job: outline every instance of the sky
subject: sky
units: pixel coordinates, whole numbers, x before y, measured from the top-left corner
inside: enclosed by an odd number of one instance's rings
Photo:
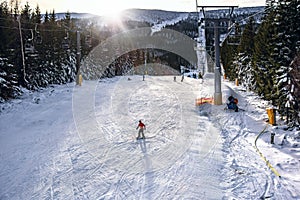
[[[49,11],[54,9],[56,13],[70,11],[70,12],[87,13],[95,14],[100,16],[105,15],[109,15],[117,13],[125,9],[133,8],[150,9],[157,9],[173,11],[184,11],[191,12],[196,11],[196,0],[50,0],[21,0],[21,5],[24,5],[27,1],[33,9],[38,4],[43,14],[46,10]],[[207,1],[198,0],[198,5],[237,5],[240,7],[262,6],[265,5],[265,0],[210,0],[208,4]]]

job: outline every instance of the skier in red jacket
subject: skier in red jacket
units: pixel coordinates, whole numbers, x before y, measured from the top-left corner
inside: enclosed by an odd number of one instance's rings
[[[141,122],[143,121],[139,120],[139,123],[136,129],[139,129],[138,134],[138,135],[137,139],[141,139],[139,138],[144,139],[145,138],[144,133],[144,131],[146,128],[145,124]],[[140,137],[142,134],[142,138]]]

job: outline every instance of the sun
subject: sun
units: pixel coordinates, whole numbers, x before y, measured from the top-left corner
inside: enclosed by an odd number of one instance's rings
[[[85,6],[88,7],[91,11],[92,9],[93,14],[98,14],[96,15],[108,17],[112,19],[117,19],[122,11],[126,9],[127,9],[128,5],[125,4],[124,1],[116,0],[99,0],[95,1],[93,0],[93,3],[86,5],[85,5],[82,3],[80,3],[84,5],[81,6]],[[87,1],[92,1],[90,0],[84,0]]]
[[[124,2],[125,1],[115,0],[100,0],[96,1],[93,1],[93,3],[92,4],[82,5],[84,8],[84,6],[89,7],[85,10],[90,10],[91,13],[102,17],[106,20],[105,21],[111,24],[120,24],[122,21],[122,12],[127,9],[128,4],[127,6]],[[92,0],[84,0],[86,1],[90,1]]]
[[[115,10],[111,12],[106,14],[103,16],[108,22],[116,24],[121,23],[122,19],[122,10]]]
[[[86,13],[93,14],[104,18],[107,22],[115,24],[120,24],[122,21],[122,12],[127,9],[128,9],[130,5],[127,1],[123,0],[96,0],[98,1],[92,0],[62,0],[60,1],[63,7],[68,7],[70,12]]]

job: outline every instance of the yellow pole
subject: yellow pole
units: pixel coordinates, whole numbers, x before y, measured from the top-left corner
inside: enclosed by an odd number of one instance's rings
[[[79,86],[83,85],[82,84],[82,75],[80,73],[79,78]]]

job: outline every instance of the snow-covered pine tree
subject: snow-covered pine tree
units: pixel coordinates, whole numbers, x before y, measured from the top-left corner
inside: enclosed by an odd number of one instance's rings
[[[223,65],[225,72],[226,76],[230,79],[228,80],[235,80],[237,77],[236,70],[233,66],[234,59],[237,55],[237,48],[241,38],[241,32],[240,27],[238,23],[235,23],[234,28],[233,26],[234,31],[231,32],[227,37],[223,43],[221,49],[221,61]]]
[[[292,101],[291,104],[291,120],[293,125],[300,125],[300,113],[299,109],[300,103],[300,81],[299,83],[300,77],[300,52],[298,49],[298,53],[297,55],[291,64],[291,69],[289,73],[290,81],[291,81],[289,89],[291,96]]]
[[[16,24],[14,23],[14,19],[10,13],[8,5],[6,1],[0,3],[0,39],[1,37],[0,44],[0,102],[3,102],[5,100],[16,97],[20,92],[18,80],[18,70],[16,66],[13,62],[14,58],[15,49],[14,49],[16,33],[13,28]]]
[[[49,22],[49,15],[48,11],[46,11],[44,17],[44,24],[48,24]]]
[[[14,98],[20,94],[20,88],[18,85],[18,81],[17,70],[15,66],[13,64],[9,63],[7,58],[2,58],[0,54],[0,103],[12,98]]]
[[[0,44],[0,51],[2,52],[6,50],[7,48],[8,43],[9,39],[9,35],[10,31],[9,29],[5,29],[4,27],[11,27],[9,26],[11,19],[10,21],[9,10],[7,3],[6,2],[2,2],[0,5],[0,39],[1,37]]]
[[[276,68],[277,94],[276,103],[281,114],[287,115],[290,119],[288,105],[291,105],[292,95],[289,89],[291,86],[291,82],[289,74],[291,70],[290,64],[296,56],[297,50],[297,44],[299,41],[299,18],[295,17],[297,16],[299,17],[300,7],[300,2],[296,0],[283,0],[278,3],[274,24],[276,28],[275,46],[274,51],[271,58],[275,64]]]
[[[253,43],[255,35],[255,27],[254,18],[250,17],[248,22],[246,25],[241,37],[240,45],[238,47],[238,52],[239,52],[236,58],[236,64],[238,75],[239,82],[247,88],[247,89],[252,90],[255,88],[255,82],[253,74],[254,74],[252,61],[254,49],[254,43]]]
[[[37,5],[35,9],[35,12],[32,13],[33,17],[32,15],[33,21],[33,22],[37,24],[41,24],[42,20],[41,10],[40,9],[38,5]]]
[[[254,44],[253,67],[254,76],[256,83],[256,87],[255,91],[261,96],[267,100],[272,100],[272,95],[274,92],[275,74],[275,70],[272,63],[270,59],[272,52],[274,48],[274,44],[273,40],[275,33],[275,29],[273,25],[273,21],[275,17],[275,13],[276,3],[272,0],[266,2],[265,13],[261,24],[258,29],[258,31],[255,37]]]

